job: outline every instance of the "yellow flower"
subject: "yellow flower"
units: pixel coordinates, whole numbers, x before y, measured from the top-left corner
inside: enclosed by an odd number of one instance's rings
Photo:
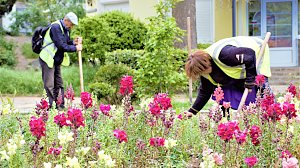
[[[107,155],[104,155],[104,156],[103,160],[106,166],[109,167],[114,167],[115,166],[115,162],[116,161],[112,160],[111,156]]]
[[[77,158],[76,157],[72,158],[67,157],[66,159],[67,159],[66,165],[69,166],[71,167],[69,168],[80,168],[80,165]]]
[[[57,168],[63,168],[62,165],[58,164],[54,167]]]
[[[88,161],[89,166],[94,167],[95,167],[98,161]]]
[[[104,159],[105,155],[103,150],[102,150],[98,152],[98,159],[100,160]]]
[[[6,150],[2,150],[4,151],[0,151],[1,156],[2,155],[0,160],[9,160],[10,158],[7,154]]]
[[[294,126],[292,126],[290,125],[288,129],[289,132],[294,133]]]
[[[48,163],[44,162],[44,164],[43,162],[44,168],[52,168],[52,166],[51,162],[46,162]]]
[[[10,156],[15,154],[16,153],[17,145],[14,143],[7,143],[8,154],[10,155]]]
[[[73,134],[75,133],[71,132],[59,132],[58,134],[58,138],[60,142],[61,145],[65,144],[71,141],[73,141]]]
[[[176,142],[177,144],[177,140],[172,139],[168,139],[166,140],[165,141],[165,145],[164,146],[168,149],[169,149],[177,145]]]
[[[76,152],[81,154],[86,155],[87,153],[90,149],[90,147],[82,147],[78,150],[76,150]]]

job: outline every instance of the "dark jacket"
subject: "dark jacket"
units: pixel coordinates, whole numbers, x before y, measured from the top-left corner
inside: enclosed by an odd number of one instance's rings
[[[257,75],[256,70],[256,58],[255,51],[249,48],[241,47],[237,47],[229,45],[224,47],[221,51],[219,56],[219,60],[223,63],[228,66],[235,66],[244,64],[246,71],[246,79],[234,79],[225,74],[216,64],[214,61],[211,61],[212,71],[210,75],[214,81],[224,86],[229,85],[234,85],[239,91],[243,92],[244,88],[245,82],[253,85],[255,81],[255,76]],[[214,91],[217,86],[213,85],[209,80],[201,76],[200,78],[201,84],[198,93],[197,97],[192,107],[188,111],[195,114],[201,110],[210,98]],[[241,58],[237,58],[237,54],[239,55],[244,54],[242,62]]]
[[[73,41],[70,40],[70,36],[69,35],[70,33],[66,26],[64,24],[62,18],[60,21],[63,27],[64,32],[63,34],[59,24],[55,24],[51,25],[50,36],[53,41],[55,45],[58,49],[54,57],[54,63],[55,65],[59,65],[62,63],[64,55],[64,52],[76,52],[76,47],[73,42]]]

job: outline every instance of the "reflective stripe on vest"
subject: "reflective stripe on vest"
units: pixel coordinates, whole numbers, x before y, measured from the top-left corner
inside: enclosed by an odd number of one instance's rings
[[[213,44],[205,50],[212,58],[218,67],[227,75],[232,78],[237,79],[245,79],[246,77],[246,71],[245,66],[244,64],[236,66],[228,66],[223,63],[219,60],[219,55],[221,51],[226,45],[230,45],[238,47],[245,47],[250,48],[254,50],[257,58],[258,56],[259,51],[262,44],[263,40],[260,39],[255,37],[248,37],[241,36],[237,37],[227,38],[219,41]],[[259,64],[257,68],[257,73],[265,75],[266,77],[270,77],[271,76],[270,63],[269,55],[269,51],[268,44],[265,49],[264,55]]]
[[[47,31],[44,38],[43,44],[43,48],[40,54],[40,58],[47,64],[49,68],[53,68],[54,60],[55,53],[57,52],[57,48],[53,42],[50,36],[50,34],[51,26]],[[54,22],[50,24],[52,25],[55,24],[59,24],[60,27],[63,34],[64,34],[64,31],[62,26],[59,20]]]

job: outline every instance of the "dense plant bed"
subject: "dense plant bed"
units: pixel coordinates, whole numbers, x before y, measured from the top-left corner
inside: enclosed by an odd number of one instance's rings
[[[184,113],[172,108],[171,100],[166,93],[157,94],[151,99],[143,100],[138,108],[134,109],[131,103],[131,96],[133,92],[132,76],[124,76],[121,80],[119,93],[123,98],[122,106],[118,107],[96,101],[90,93],[86,92],[81,93],[81,104],[73,104],[74,93],[71,88],[67,90],[66,97],[68,109],[61,111],[49,108],[47,101],[43,97],[31,114],[19,114],[13,110],[13,105],[8,101],[3,101],[0,119],[0,167],[117,167],[218,167],[293,167],[297,167],[300,156],[299,125],[299,103],[300,95],[295,86],[290,85],[283,97],[276,98],[276,102],[273,94],[265,92],[263,98],[258,98],[256,103],[243,108],[241,113],[231,113],[229,122],[226,117],[222,118],[221,106],[230,109],[230,103],[225,102],[220,106],[218,102],[212,106],[208,115],[203,113],[188,119]],[[219,88],[215,91],[216,101],[220,102],[223,97],[223,91]],[[61,97],[56,103],[61,103]]]

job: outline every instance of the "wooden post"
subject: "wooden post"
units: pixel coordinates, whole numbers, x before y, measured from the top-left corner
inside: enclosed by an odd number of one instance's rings
[[[187,36],[188,52],[188,56],[190,55],[192,51],[191,50],[191,26],[190,17],[187,17]],[[192,80],[190,77],[189,82],[189,99],[191,105],[193,101],[192,98]]]

